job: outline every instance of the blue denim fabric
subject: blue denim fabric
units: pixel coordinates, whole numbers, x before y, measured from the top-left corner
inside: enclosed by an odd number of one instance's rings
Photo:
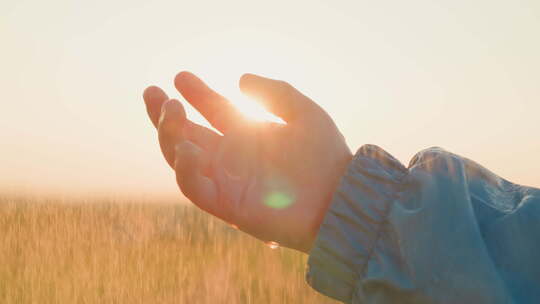
[[[367,145],[359,149],[334,195],[309,258],[306,279],[313,288],[328,296],[347,303],[540,303],[540,190],[513,184],[499,177],[472,161],[437,148],[431,148],[418,153],[407,168],[379,147]]]

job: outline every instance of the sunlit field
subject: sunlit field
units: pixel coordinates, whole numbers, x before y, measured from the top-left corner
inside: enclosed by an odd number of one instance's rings
[[[312,290],[304,281],[306,256],[294,251],[281,248],[273,249],[188,205],[152,202],[92,201],[60,201],[2,197],[0,203],[0,303],[336,303]]]

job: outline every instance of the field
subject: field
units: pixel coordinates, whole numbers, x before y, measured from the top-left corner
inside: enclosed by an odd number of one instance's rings
[[[0,303],[337,303],[313,291],[303,280],[307,256],[284,248],[273,249],[188,205],[150,202],[42,200],[4,197],[0,199]]]

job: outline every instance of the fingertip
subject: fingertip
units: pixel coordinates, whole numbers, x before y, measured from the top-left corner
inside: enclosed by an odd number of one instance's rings
[[[180,102],[176,99],[172,98],[173,99],[167,99],[169,100],[165,101],[162,107],[166,108],[168,110],[176,110],[179,108],[183,108]]]
[[[159,90],[159,87],[158,87],[154,85],[151,85],[147,87],[143,92],[143,96],[146,97],[152,94],[153,91]]]
[[[184,108],[180,102],[176,99],[170,99],[163,103],[163,104],[161,108],[161,120],[169,120],[179,122],[183,122],[186,118],[186,114]]]
[[[261,77],[251,73],[244,73],[240,78],[239,83],[239,87],[242,92],[247,92],[253,81],[258,80],[256,79]]]
[[[160,88],[158,86],[152,85],[148,87],[143,91],[143,98],[146,102],[161,101],[168,98],[164,91]]]
[[[192,73],[188,71],[180,71],[175,77],[174,82],[175,86],[179,89],[185,87],[186,84],[190,83],[193,79],[197,79],[197,77]]]
[[[257,75],[252,73],[244,73],[240,78],[240,82],[245,81],[251,79],[249,78],[257,77]]]

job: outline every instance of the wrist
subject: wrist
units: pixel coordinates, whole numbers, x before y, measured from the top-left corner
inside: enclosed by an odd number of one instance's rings
[[[320,229],[320,227],[331,204],[335,193],[340,185],[340,182],[353,158],[352,154],[347,148],[342,157],[336,162],[331,179],[327,183],[326,191],[322,193],[314,199],[323,201],[319,206],[318,211],[314,216],[314,220],[309,230],[305,243],[299,250],[307,254],[310,252],[316,239]]]

